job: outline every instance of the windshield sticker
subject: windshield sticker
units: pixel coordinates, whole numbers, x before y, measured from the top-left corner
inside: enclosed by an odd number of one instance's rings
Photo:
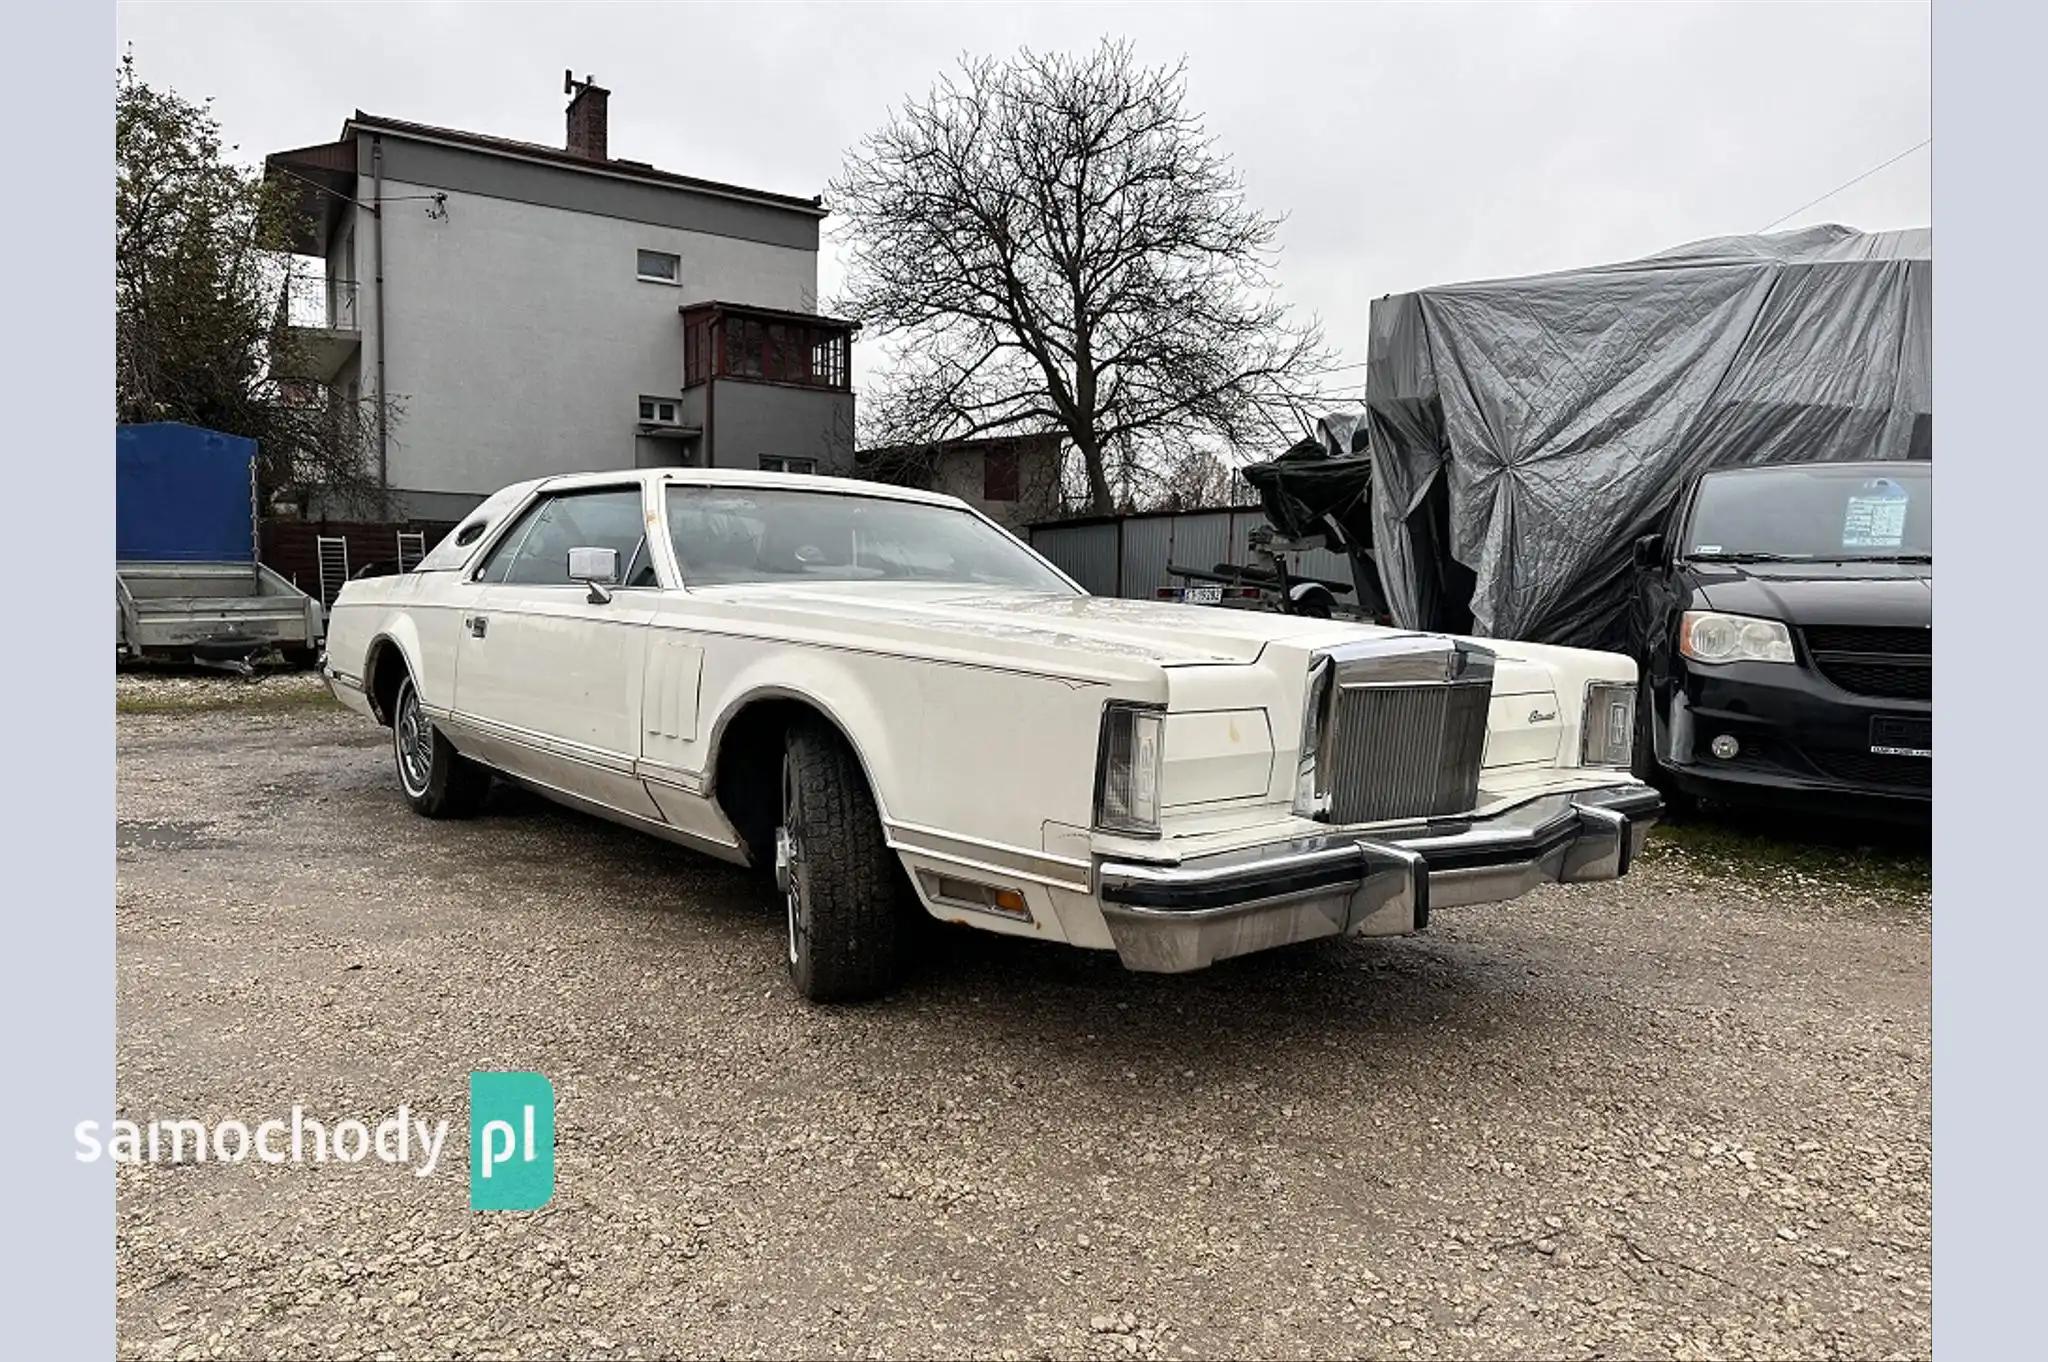
[[[1722,552],[1722,546],[1718,544],[1707,545],[1703,544],[1696,547],[1695,552],[1701,554],[1718,554]]]
[[[1879,478],[1865,484],[1861,492],[1848,498],[1845,509],[1842,536],[1842,548],[1899,548],[1903,542],[1909,498],[1905,488],[1893,479]]]

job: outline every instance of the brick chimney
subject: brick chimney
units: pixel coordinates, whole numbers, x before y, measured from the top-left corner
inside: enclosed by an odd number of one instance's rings
[[[572,71],[565,70],[564,93],[573,95],[567,110],[566,149],[571,153],[597,161],[608,160],[608,90],[596,85],[593,77],[587,75],[582,81],[575,81]]]

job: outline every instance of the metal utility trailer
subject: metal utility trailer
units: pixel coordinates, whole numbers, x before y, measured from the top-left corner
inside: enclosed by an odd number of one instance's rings
[[[1361,442],[1326,416],[1314,437],[1304,439],[1275,461],[1246,467],[1244,476],[1259,494],[1267,523],[1248,535],[1248,564],[1218,563],[1208,571],[1170,565],[1170,573],[1186,582],[1217,584],[1208,588],[1186,585],[1169,589],[1178,599],[1265,609],[1322,618],[1355,617],[1382,623],[1391,622],[1373,551],[1370,520],[1371,469]],[[1304,554],[1323,550],[1342,555],[1351,568],[1351,583],[1294,571]],[[1355,602],[1337,599],[1355,593]]]
[[[1214,604],[1230,608],[1262,609],[1321,618],[1360,616],[1358,608],[1337,598],[1353,593],[1355,584],[1294,572],[1288,559],[1325,546],[1324,542],[1277,537],[1270,525],[1254,528],[1248,537],[1252,564],[1218,563],[1208,570],[1169,564],[1168,572],[1184,584],[1162,589],[1158,595],[1187,603]]]
[[[322,604],[256,559],[255,442],[178,423],[150,423],[116,428],[117,533],[116,537],[117,661],[188,660],[235,665],[247,670],[253,656],[273,649],[294,660],[311,661],[322,636]]]
[[[243,661],[271,647],[296,660],[309,660],[322,634],[321,604],[261,564],[132,561],[117,563],[117,652],[122,660],[190,658],[201,661]]]

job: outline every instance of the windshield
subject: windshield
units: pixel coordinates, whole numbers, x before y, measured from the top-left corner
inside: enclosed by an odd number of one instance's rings
[[[1931,558],[1932,469],[1927,462],[1902,463],[1884,466],[1796,465],[1710,474],[1701,481],[1681,552],[1688,558],[1743,558],[1821,560]]]
[[[1074,594],[1077,590],[1032,553],[964,509],[874,497],[805,490],[672,486],[667,497],[669,528],[686,586],[797,581],[920,581],[1009,586]]]

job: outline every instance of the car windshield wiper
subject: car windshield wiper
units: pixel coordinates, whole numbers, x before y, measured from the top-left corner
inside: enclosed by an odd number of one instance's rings
[[[1808,562],[1814,559],[1809,555],[1775,553],[1761,551],[1741,552],[1699,551],[1686,555],[1686,561],[1731,562]]]
[[[1887,555],[1835,555],[1819,561],[1850,563],[1932,563],[1932,553],[1910,553]]]

